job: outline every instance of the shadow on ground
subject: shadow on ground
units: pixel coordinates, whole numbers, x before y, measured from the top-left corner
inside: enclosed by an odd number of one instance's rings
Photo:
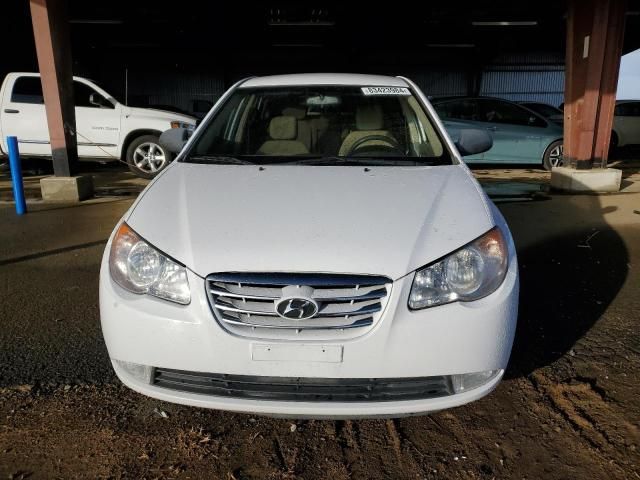
[[[571,351],[573,346],[599,319],[615,298],[625,282],[629,267],[629,255],[623,240],[615,230],[606,224],[598,196],[556,197],[540,205],[522,204],[501,205],[515,239],[518,252],[521,284],[518,326],[507,377],[527,375],[539,368],[550,364]]]
[[[121,162],[113,161],[108,162],[80,161],[78,167],[77,175],[88,175],[93,177],[94,193],[95,198],[108,197],[116,197],[137,196],[147,184],[148,180],[140,178],[131,173],[126,165]],[[29,200],[41,200],[40,179],[53,174],[51,161],[43,160],[23,159],[23,180],[25,196]],[[13,195],[10,174],[7,168],[1,168],[0,173],[0,201],[13,201]]]

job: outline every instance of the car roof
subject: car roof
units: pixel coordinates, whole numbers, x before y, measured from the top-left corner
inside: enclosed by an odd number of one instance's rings
[[[36,72],[11,72],[7,74],[7,77],[11,76],[12,77],[40,77],[40,73]],[[92,80],[85,77],[75,76],[74,74],[73,79],[74,80],[78,80],[87,81],[92,83],[96,83],[96,82]]]
[[[343,86],[380,86],[409,87],[409,84],[403,79],[399,77],[375,75],[333,73],[310,73],[304,74],[275,75],[258,77],[253,77],[245,81],[239,88],[283,86],[327,85]]]

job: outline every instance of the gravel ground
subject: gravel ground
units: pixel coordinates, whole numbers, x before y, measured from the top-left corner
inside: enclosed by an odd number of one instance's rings
[[[518,244],[522,286],[520,314],[516,341],[506,378],[494,393],[475,403],[432,415],[392,420],[338,421],[294,421],[219,412],[168,404],[141,396],[122,386],[113,375],[101,337],[97,304],[97,274],[105,236],[130,201],[100,202],[71,209],[36,210],[22,219],[15,219],[9,206],[0,207],[0,265],[0,478],[92,478],[333,479],[498,478],[557,479],[578,478],[627,479],[640,477],[639,428],[640,338],[637,331],[640,318],[640,213],[640,195],[600,196],[536,196],[537,201],[500,203]]]

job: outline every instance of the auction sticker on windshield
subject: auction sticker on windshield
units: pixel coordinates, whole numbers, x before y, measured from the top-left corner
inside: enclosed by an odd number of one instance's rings
[[[411,94],[408,88],[402,87],[362,87],[361,89],[364,95],[409,95]]]

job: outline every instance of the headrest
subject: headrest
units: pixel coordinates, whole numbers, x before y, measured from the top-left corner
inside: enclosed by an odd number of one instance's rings
[[[288,107],[282,110],[282,115],[285,116],[292,116],[298,120],[303,120],[306,116],[306,110],[299,108],[292,107]]]
[[[297,136],[297,121],[295,117],[291,116],[279,116],[271,119],[269,129],[269,134],[272,140],[294,140]]]
[[[372,105],[370,106],[361,106],[357,108],[356,115],[356,130],[382,130],[384,125],[382,111],[379,105]]]

